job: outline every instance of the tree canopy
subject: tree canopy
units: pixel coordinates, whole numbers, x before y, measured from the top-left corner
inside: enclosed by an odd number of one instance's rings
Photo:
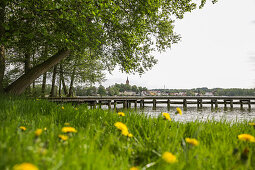
[[[11,51],[16,55],[17,59],[23,60],[25,70],[20,78],[5,86],[5,91],[10,93],[19,94],[38,77],[65,58],[70,57],[69,53],[76,54],[70,60],[79,60],[79,56],[83,55],[89,51],[90,61],[103,64],[106,69],[110,71],[114,69],[116,65],[119,65],[122,71],[129,73],[139,72],[141,74],[152,67],[157,61],[150,53],[155,50],[162,51],[172,46],[171,44],[176,43],[180,40],[180,36],[174,32],[174,21],[177,19],[182,19],[185,13],[194,10],[197,6],[201,7],[205,4],[206,0],[201,0],[198,5],[191,0],[109,0],[58,0],[54,1],[46,0],[2,0],[0,3],[0,84],[0,91],[3,91],[3,77],[6,67],[5,62],[11,58],[6,57],[5,53],[7,54]],[[30,62],[33,55],[36,62],[31,66]],[[46,46],[48,48],[46,56],[44,55]]]

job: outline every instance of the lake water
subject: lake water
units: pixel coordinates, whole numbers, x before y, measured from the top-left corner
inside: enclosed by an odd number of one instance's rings
[[[183,111],[182,115],[177,114],[176,116],[175,114],[176,108],[179,107],[183,110],[183,108],[177,105],[171,105],[170,111],[168,111],[166,106],[167,105],[163,104],[162,105],[158,104],[156,110],[152,110],[152,105],[147,105],[146,104],[144,109],[136,108],[139,113],[148,115],[154,117],[161,116],[161,112],[166,112],[170,114],[172,120],[177,121],[184,122],[197,121],[195,120],[202,121],[212,120],[219,121],[223,121],[225,120],[231,122],[238,122],[247,121],[251,122],[251,121],[255,122],[255,106],[253,105],[252,104],[252,109],[250,111],[244,104],[244,109],[242,110],[241,111],[240,106],[236,106],[231,110],[230,108],[224,109],[224,107],[220,105],[218,109],[211,110],[211,109],[210,105],[204,107],[204,104],[202,109],[197,109],[196,105],[192,106],[191,104],[187,109],[187,111]],[[121,111],[121,104],[119,108],[119,106],[117,106]]]

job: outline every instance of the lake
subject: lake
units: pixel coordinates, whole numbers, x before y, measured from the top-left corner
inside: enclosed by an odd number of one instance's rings
[[[196,105],[192,106],[191,104],[187,109],[187,111],[183,111],[182,115],[177,114],[176,116],[175,113],[177,106],[183,110],[183,108],[177,105],[171,105],[170,110],[169,112],[165,104],[158,104],[156,110],[152,110],[152,105],[148,104],[146,105],[145,105],[144,109],[137,108],[137,112],[148,115],[154,117],[160,116],[162,112],[166,112],[170,114],[171,118],[175,121],[186,122],[197,121],[195,120],[202,121],[212,120],[219,121],[225,121],[234,122],[251,121],[255,121],[255,110],[254,105],[251,106],[253,106],[250,111],[245,105],[243,110],[242,110],[237,106],[235,107],[231,110],[230,108],[224,109],[224,107],[220,105],[218,109],[211,110],[211,109],[210,105],[203,105],[203,109],[197,109]],[[116,107],[121,110],[122,105],[120,105]],[[131,107],[132,111],[135,107]]]

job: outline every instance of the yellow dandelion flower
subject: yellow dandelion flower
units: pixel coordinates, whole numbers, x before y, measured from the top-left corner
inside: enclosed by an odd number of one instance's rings
[[[78,108],[75,108],[75,110],[78,110]]]
[[[185,141],[190,144],[194,146],[198,146],[199,144],[199,143],[196,139],[192,138],[185,138]]]
[[[116,122],[114,125],[115,127],[122,131],[127,131],[128,133],[128,128],[127,127],[124,123],[120,122]]]
[[[64,110],[64,107],[62,105],[61,109]]]
[[[58,135],[59,138],[64,141],[68,140],[69,137],[65,135]]]
[[[255,126],[255,122],[252,122],[248,124],[251,126]]]
[[[122,135],[127,136],[128,136],[129,133],[128,130],[122,130]]]
[[[119,116],[123,116],[124,118],[125,114],[124,112],[118,112],[118,113]]]
[[[139,170],[139,168],[137,167],[131,167],[130,170]]]
[[[255,142],[255,137],[249,134],[240,134],[239,136],[238,134],[238,139],[242,141],[246,141]]]
[[[164,152],[162,156],[162,159],[168,163],[174,163],[179,161],[177,159],[176,156],[169,152]]]
[[[37,136],[40,136],[42,132],[42,129],[37,129],[35,132],[36,137]]]
[[[27,130],[26,129],[26,127],[22,126],[18,127],[23,131]]]
[[[133,134],[129,133],[128,132],[128,137],[132,138],[133,136]]]
[[[162,113],[162,114],[164,118],[165,119],[171,121],[170,115],[167,113]]]
[[[69,126],[71,124],[69,123],[64,123],[65,126]]]
[[[63,127],[62,130],[63,133],[72,133],[70,132],[76,133],[77,131],[75,128],[71,127]]]
[[[130,133],[129,132],[127,126],[121,122],[117,122],[113,125],[116,127],[120,130],[121,130],[122,134],[122,135],[127,136],[131,138],[134,136]]]
[[[181,116],[182,115],[182,111],[178,106],[176,109],[176,113],[174,114],[178,114],[178,112]]]
[[[38,168],[34,165],[30,163],[21,163],[23,164],[18,164],[13,167],[13,170],[38,170]]]

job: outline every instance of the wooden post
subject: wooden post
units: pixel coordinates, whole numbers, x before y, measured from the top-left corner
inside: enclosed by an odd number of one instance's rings
[[[143,109],[144,109],[144,100],[140,100],[140,108]]]
[[[202,108],[202,99],[200,99],[200,108]]]
[[[228,108],[227,107],[227,103],[225,99],[224,101],[224,109]]]
[[[251,103],[249,99],[248,102],[248,109],[251,110]]]
[[[233,100],[230,100],[230,107],[232,111],[233,108]]]
[[[109,100],[108,103],[108,109],[111,109],[111,100]]]
[[[124,100],[123,104],[123,108],[127,108],[127,100]]]
[[[214,101],[215,100],[211,99],[211,110],[213,110],[213,105]]]
[[[129,99],[127,102],[127,108],[131,108],[131,101]]]
[[[117,101],[115,99],[114,101],[114,110],[116,110],[117,105]]]
[[[99,107],[101,110],[102,106],[102,101],[100,99],[98,103],[99,103]]]
[[[199,109],[199,104],[200,100],[198,98],[197,100],[197,109]]]
[[[168,99],[167,102],[167,110],[170,111],[170,99]]]
[[[137,109],[137,99],[136,101],[135,99],[134,104],[135,109]]]
[[[156,110],[156,99],[153,99],[153,110]]]
[[[183,99],[183,108],[186,112],[187,108],[187,100],[185,99]]]
[[[215,109],[218,109],[218,100],[216,98],[215,103]]]
[[[240,100],[240,109],[243,110],[243,102],[244,101]]]

